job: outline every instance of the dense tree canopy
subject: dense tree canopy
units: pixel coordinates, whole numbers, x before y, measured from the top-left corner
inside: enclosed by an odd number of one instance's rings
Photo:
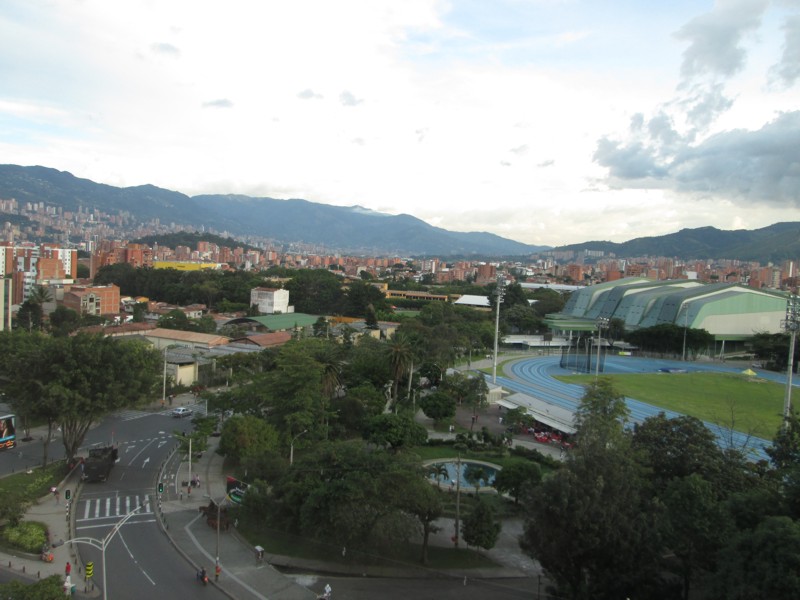
[[[159,354],[147,344],[136,341],[82,334],[70,337],[49,337],[21,332],[2,332],[0,336],[0,346],[4,359],[0,364],[0,374],[3,378],[14,408],[20,414],[43,420],[51,429],[57,422],[61,426],[63,442],[68,460],[74,458],[91,424],[99,420],[107,413],[152,397],[158,386],[161,362]],[[47,462],[47,443],[43,460]]]

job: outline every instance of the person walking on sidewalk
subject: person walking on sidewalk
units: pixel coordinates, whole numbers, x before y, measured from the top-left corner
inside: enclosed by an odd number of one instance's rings
[[[70,576],[71,572],[71,564],[68,560],[66,563],[65,570],[65,576],[68,577]]]

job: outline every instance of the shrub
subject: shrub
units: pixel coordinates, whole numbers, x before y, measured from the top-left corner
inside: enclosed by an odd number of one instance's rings
[[[39,522],[27,521],[23,521],[16,525],[6,525],[2,531],[2,537],[11,546],[22,551],[36,554],[40,552],[42,548],[47,542],[47,530],[45,525]]]

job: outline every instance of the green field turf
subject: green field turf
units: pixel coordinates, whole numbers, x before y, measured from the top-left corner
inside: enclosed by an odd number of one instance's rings
[[[782,422],[785,386],[755,377],[725,373],[696,373],[674,373],[605,375],[619,392],[629,397],[655,406],[696,417],[704,421],[769,440],[773,439]],[[585,385],[594,380],[594,375],[558,376],[561,382]]]

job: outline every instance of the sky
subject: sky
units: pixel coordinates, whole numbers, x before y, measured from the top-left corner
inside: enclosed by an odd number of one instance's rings
[[[800,218],[800,0],[672,0],[663,3],[634,0],[144,0],[4,0],[0,5],[0,163],[51,167],[101,183],[123,187],[150,184],[191,195],[227,193],[363,207],[388,214],[408,214],[452,231],[486,231],[525,243],[554,246],[594,240],[620,241],[672,233],[684,228],[753,229]]]

